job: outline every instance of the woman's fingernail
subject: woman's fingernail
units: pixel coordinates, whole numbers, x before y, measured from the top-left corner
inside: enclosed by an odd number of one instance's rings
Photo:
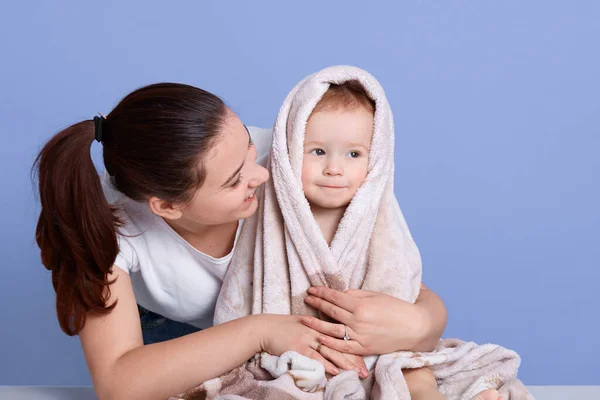
[[[320,343],[325,344],[326,340],[327,340],[325,336],[320,336],[318,339]]]
[[[310,325],[310,317],[302,317],[301,320],[301,322],[307,325]]]
[[[311,287],[308,289],[308,293],[313,294],[317,293],[316,292],[316,288],[312,287]]]
[[[361,377],[363,378],[367,378],[369,375],[368,371],[364,370],[363,369],[360,373]]]
[[[336,368],[335,367],[333,371],[335,375],[338,375],[340,373],[339,369]]]
[[[313,297],[309,296],[308,295],[305,299],[305,302],[309,303],[309,304],[313,302]]]

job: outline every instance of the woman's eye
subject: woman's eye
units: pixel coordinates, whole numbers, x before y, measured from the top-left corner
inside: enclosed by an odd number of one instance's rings
[[[233,188],[238,188],[240,185],[243,179],[242,175],[240,174],[238,178],[235,183],[234,183],[230,186]]]

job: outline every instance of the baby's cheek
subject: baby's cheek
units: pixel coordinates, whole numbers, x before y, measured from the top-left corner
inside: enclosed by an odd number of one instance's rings
[[[303,189],[305,187],[307,182],[306,181],[306,176],[307,176],[304,170],[303,168],[301,179]]]
[[[313,161],[311,160],[307,160],[306,157],[303,161],[302,171],[302,175],[301,177],[303,185],[304,185],[308,183],[314,178],[316,166],[315,166]]]
[[[308,176],[308,172],[307,169],[306,162],[303,162],[302,172],[301,175],[301,179],[303,186],[305,185],[306,177]]]
[[[361,182],[361,185],[364,180],[365,180],[368,174],[368,162],[364,162],[366,163],[362,166],[361,173],[362,177]]]

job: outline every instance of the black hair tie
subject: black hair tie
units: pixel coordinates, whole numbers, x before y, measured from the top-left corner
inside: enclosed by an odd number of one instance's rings
[[[101,143],[103,142],[103,130],[102,130],[105,119],[103,116],[96,116],[93,118],[95,129],[95,140],[96,140]]]

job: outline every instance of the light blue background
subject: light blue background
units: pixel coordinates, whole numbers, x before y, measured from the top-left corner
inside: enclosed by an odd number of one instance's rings
[[[87,385],[91,384],[78,339],[65,336],[57,326],[50,275],[43,267],[33,238],[38,209],[29,174],[35,154],[52,134],[73,123],[111,109],[121,97],[137,87],[159,81],[177,81],[199,86],[222,96],[247,124],[270,127],[286,94],[302,77],[332,64],[355,64],[372,72],[385,87],[395,115],[397,127],[396,174],[397,195],[423,257],[425,282],[445,299],[451,317],[445,336],[500,344],[518,351],[523,359],[520,376],[529,385],[600,385],[598,331],[600,235],[600,191],[598,187],[600,134],[600,3],[596,1],[557,2],[553,1],[320,1],[200,1],[5,2],[0,8],[0,167],[2,226],[0,233],[1,268],[0,385]]]

